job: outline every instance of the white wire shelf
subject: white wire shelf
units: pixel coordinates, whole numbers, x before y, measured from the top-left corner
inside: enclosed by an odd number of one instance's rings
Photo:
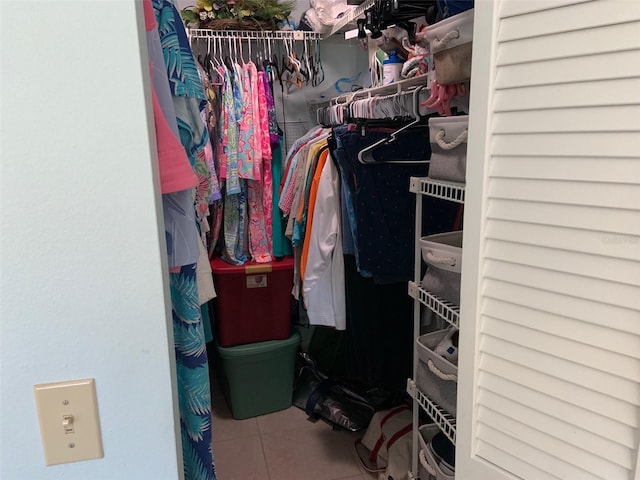
[[[431,293],[424,289],[418,284],[410,280],[408,290],[410,296],[424,305],[432,311],[441,317],[451,325],[459,329],[459,321],[460,313],[459,306],[454,304]]]
[[[424,85],[429,86],[434,77],[435,72],[428,72],[428,73],[399,81],[391,84],[348,92],[331,99],[331,104],[347,103],[354,100],[367,97],[386,95],[396,95]]]
[[[377,0],[366,0],[361,4],[353,9],[349,10],[349,12],[334,25],[329,34],[329,35],[333,35],[338,32],[342,29],[348,24],[352,22],[359,17],[364,14],[364,12],[375,4]]]
[[[428,178],[412,177],[410,184],[410,191],[417,194],[420,194],[460,203],[464,203],[465,193],[465,184],[435,180]]]
[[[456,441],[456,419],[451,415],[445,411],[438,405],[434,402],[426,395],[418,389],[414,379],[408,379],[407,384],[407,391],[411,397],[417,401],[423,409],[434,421],[451,442],[455,445]]]
[[[319,33],[299,30],[257,31],[222,30],[202,29],[188,29],[187,32],[191,39],[230,38],[248,40],[321,40],[323,36]]]

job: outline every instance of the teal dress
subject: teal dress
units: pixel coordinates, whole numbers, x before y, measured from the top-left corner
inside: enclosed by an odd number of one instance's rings
[[[211,393],[204,327],[196,280],[196,263],[181,266],[180,271],[170,274],[170,285],[180,418],[184,476],[185,480],[217,480],[212,450],[212,424]],[[208,134],[202,123],[198,108],[204,106],[205,94],[179,12],[172,0],[152,0],[170,86],[176,112],[181,142],[194,166],[193,160],[208,140]],[[181,245],[173,245],[174,250]]]
[[[282,149],[283,139],[280,135],[277,146],[272,145],[272,151],[273,157],[272,164],[273,186],[273,212],[272,221],[273,243],[273,253],[275,257],[280,257],[292,255],[291,241],[284,235],[286,224],[283,222],[282,213],[278,205],[279,201],[279,187],[283,172],[283,166]]]

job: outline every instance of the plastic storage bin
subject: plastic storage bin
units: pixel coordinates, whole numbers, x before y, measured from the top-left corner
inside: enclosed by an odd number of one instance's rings
[[[218,299],[214,303],[215,321],[219,344],[226,347],[249,343],[287,339],[291,334],[291,292],[293,281],[293,271],[294,261],[292,257],[286,257],[280,261],[263,264],[252,262],[239,266],[231,265],[218,258],[212,260],[211,265]]]
[[[451,363],[434,351],[439,342],[449,334],[449,328],[420,336],[416,339],[419,359],[418,369],[416,382],[419,389],[450,414],[456,416],[457,388],[457,366]]]
[[[222,347],[215,341],[215,363],[223,392],[235,419],[244,419],[288,408],[292,403],[293,386],[295,373],[295,365],[297,350],[300,343],[300,336],[296,331],[291,337],[285,340],[268,341],[231,347]]]
[[[420,242],[423,260],[429,266],[421,283],[422,287],[435,295],[455,304],[460,304],[460,292],[463,231],[452,232],[421,237]]]
[[[418,436],[419,442],[419,458],[418,471],[420,480],[454,480],[455,468],[443,461],[442,458],[437,455],[432,447],[432,440],[439,432],[439,428],[434,424],[427,424],[420,427]]]

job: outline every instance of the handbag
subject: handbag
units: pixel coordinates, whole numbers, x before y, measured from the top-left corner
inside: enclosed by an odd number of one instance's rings
[[[305,365],[300,370],[293,395],[293,405],[304,410],[311,419],[322,419],[330,424],[335,428],[339,428],[355,432],[362,430],[368,426],[375,412],[375,406],[368,398],[354,388],[345,383],[329,377],[323,374],[313,366]]]
[[[363,468],[371,472],[378,473],[379,478],[386,480],[406,480],[411,466],[413,418],[411,409],[403,405],[389,410],[377,412],[374,416],[364,436],[355,442],[355,449]]]
[[[430,43],[430,48],[433,55],[436,80],[441,85],[448,85],[462,82],[471,79],[471,68],[474,8],[447,18],[427,28],[424,34]]]

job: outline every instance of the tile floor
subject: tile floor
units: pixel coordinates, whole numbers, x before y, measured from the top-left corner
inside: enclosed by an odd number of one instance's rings
[[[233,419],[223,396],[216,387],[213,397],[213,432],[214,437],[213,450],[219,480],[370,480],[378,478],[362,469],[353,452],[353,441],[363,435],[347,432],[335,432],[324,422],[310,422],[304,412],[296,407],[278,412],[244,420]]]

